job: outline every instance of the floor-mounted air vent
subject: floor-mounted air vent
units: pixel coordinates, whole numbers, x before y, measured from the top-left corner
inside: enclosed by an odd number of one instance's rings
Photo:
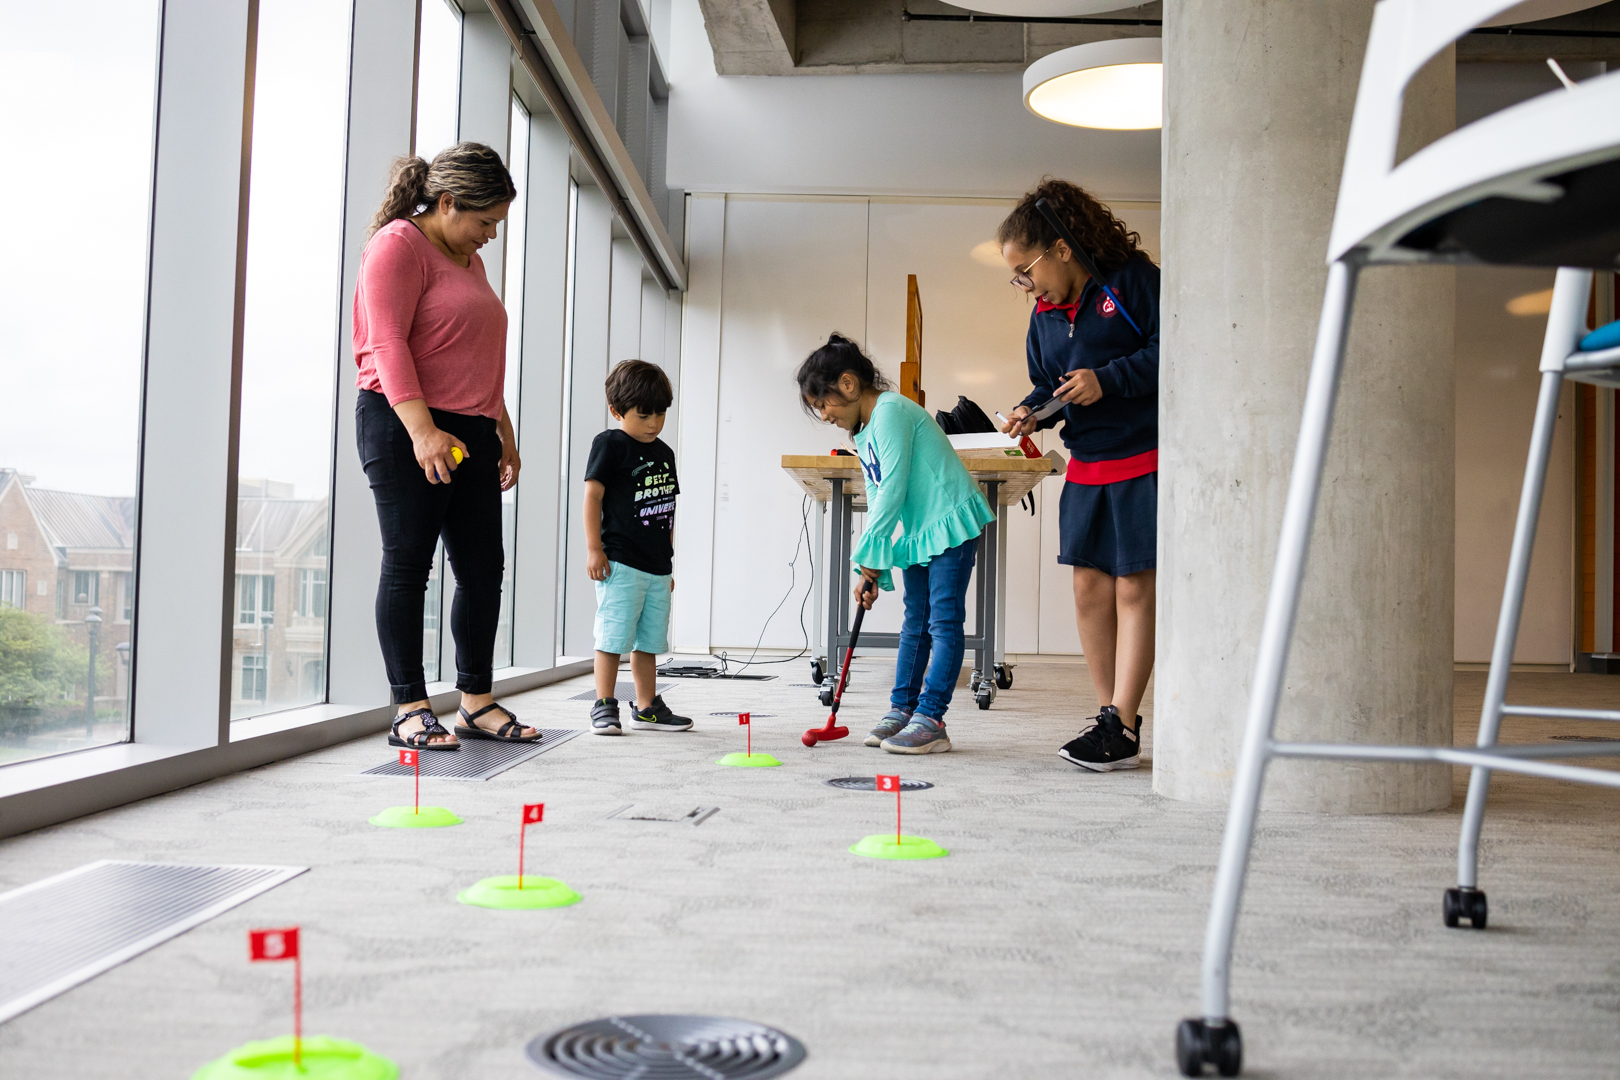
[[[1561,741],[1586,742],[1603,743],[1617,741],[1614,736],[1570,735],[1551,735],[1550,739]]]
[[[558,746],[581,733],[579,729],[557,729],[541,728],[542,740],[537,743],[514,743],[489,740],[465,739],[460,740],[461,749],[456,751],[422,750],[419,755],[420,776],[442,779],[467,780],[487,780],[521,763]],[[399,764],[396,752],[395,759],[366,770],[360,775],[376,776],[409,777],[414,775],[414,768]]]
[[[614,696],[622,703],[634,703],[636,699],[635,689],[633,683],[618,682],[615,687]],[[570,701],[588,701],[593,702],[597,699],[594,689],[573,695],[566,699]],[[672,687],[674,683],[658,680],[655,684],[655,694],[661,694]]]
[[[726,711],[718,711],[707,714],[713,717],[736,717],[741,714],[739,710],[730,710]],[[763,712],[750,712],[751,719],[770,718],[777,714]]]
[[[701,806],[687,808],[676,806],[648,806],[626,805],[607,815],[607,819],[644,822],[679,823],[698,826],[718,812],[718,808]]]
[[[11,1018],[182,933],[305,871],[302,867],[173,864],[101,860],[0,895],[0,1023]]]
[[[847,790],[876,791],[876,779],[874,775],[829,779],[823,782],[828,785]],[[930,782],[901,778],[901,791],[913,791],[929,789],[935,786]]]
[[[548,1071],[568,1076],[632,1080],[761,1080],[782,1075],[800,1064],[807,1055],[802,1043],[781,1031],[749,1021],[725,1018],[667,1015],[608,1017],[580,1024],[533,1040],[526,1049],[531,1060]]]

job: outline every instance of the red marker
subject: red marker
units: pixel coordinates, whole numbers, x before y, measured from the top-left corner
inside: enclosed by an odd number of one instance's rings
[[[524,846],[527,824],[538,823],[543,820],[544,803],[535,804],[524,804],[522,808],[522,823],[520,827],[520,845],[518,883],[519,890],[523,889]]]
[[[419,813],[419,786],[420,776],[419,751],[410,749],[400,749],[399,754],[399,763],[403,766],[413,767],[415,774],[415,786],[413,798],[413,813]]]
[[[751,757],[751,718],[750,713],[744,712],[738,714],[738,719],[739,725],[748,727],[747,744],[747,756]]]
[[[897,847],[901,842],[901,783],[899,775],[891,775],[877,774],[876,779],[876,789],[880,791],[893,791],[896,795],[896,841]]]
[[[302,996],[301,991],[301,958],[299,944],[299,927],[277,929],[253,930],[249,932],[251,961],[281,961],[291,959],[295,965],[294,1006],[294,1048],[293,1057],[295,1068],[301,1071]]]

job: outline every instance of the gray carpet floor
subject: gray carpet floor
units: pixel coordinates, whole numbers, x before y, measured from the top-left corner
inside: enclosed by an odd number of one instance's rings
[[[811,1054],[794,1079],[1173,1077],[1172,1034],[1178,1018],[1197,1012],[1199,952],[1224,809],[1170,802],[1153,795],[1150,772],[1086,775],[1054,756],[1093,701],[1082,664],[1025,664],[989,713],[958,697],[953,753],[908,760],[845,741],[806,751],[796,737],[825,717],[796,664],[770,683],[677,682],[667,701],[700,722],[694,732],[577,738],[486,783],[423,781],[424,799],[466,817],[462,827],[419,831],[374,829],[366,817],[410,798],[409,782],[354,775],[390,755],[380,735],[0,842],[0,890],[102,858],[305,864],[312,871],[0,1027],[0,1076],[37,1078],[182,1077],[239,1043],[289,1030],[290,969],[246,962],[247,929],[300,923],[304,934],[307,1029],[357,1040],[400,1063],[405,1077],[501,1080],[539,1075],[521,1053],[531,1036],[603,1014],[649,1012],[732,1015],[775,1025],[805,1041]],[[1447,932],[1438,918],[1441,890],[1453,882],[1457,811],[1403,817],[1326,818],[1264,813],[1235,960],[1234,1001],[1252,1077],[1608,1077],[1620,1073],[1620,796],[1592,789],[1503,778],[1495,786],[1483,853],[1492,929]],[[528,872],[557,875],[585,895],[577,907],[501,913],[458,905],[455,892],[485,875],[514,872],[519,803],[545,801],[545,823],[529,829]],[[905,798],[906,831],[936,839],[953,854],[931,862],[879,863],[848,854],[851,842],[893,826],[891,797],[832,789],[825,778],[895,770],[939,785]],[[1620,683],[1603,676],[1519,675],[1514,696],[1610,706]],[[521,718],[545,726],[585,726],[579,679],[510,699]],[[853,729],[881,712],[888,671],[875,658],[859,664],[843,713]],[[736,722],[711,711],[759,711],[754,746],[785,761],[780,769],[729,769],[713,762],[744,743]],[[702,826],[607,818],[624,805],[663,811],[719,806]],[[1458,742],[1470,742],[1484,675],[1457,674]],[[1606,731],[1598,724],[1510,721],[1509,741]]]

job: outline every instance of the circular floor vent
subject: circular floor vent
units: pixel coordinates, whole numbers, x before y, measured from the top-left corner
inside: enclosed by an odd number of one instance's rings
[[[735,717],[740,714],[740,710],[723,711],[711,712],[709,715],[713,717]],[[751,719],[774,717],[776,714],[761,712],[750,712]]]
[[[782,1075],[800,1064],[807,1054],[801,1042],[777,1030],[751,1021],[713,1017],[670,1015],[638,1015],[592,1020],[535,1039],[526,1047],[529,1058],[545,1070],[568,1076],[599,1078],[643,1078],[647,1080],[732,1080],[737,1077],[755,1080]]]
[[[876,776],[858,776],[831,779],[824,781],[827,785],[846,790],[876,791]],[[934,786],[931,782],[901,778],[901,791],[914,791],[928,789]]]

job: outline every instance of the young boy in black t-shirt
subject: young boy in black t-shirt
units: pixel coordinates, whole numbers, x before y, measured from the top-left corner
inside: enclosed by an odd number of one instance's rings
[[[656,691],[656,654],[668,651],[668,629],[672,588],[672,528],[678,487],[673,450],[658,438],[674,395],[667,377],[658,366],[639,360],[627,360],[614,367],[605,385],[610,411],[620,428],[601,433],[594,439],[586,468],[583,519],[588,551],[587,570],[596,587],[598,606],[594,627],[596,700],[591,710],[592,730],[599,735],[622,735],[619,704],[614,694],[621,654],[629,651],[637,699],[630,726],[648,730],[680,731],[692,728],[692,720],[673,714]]]

